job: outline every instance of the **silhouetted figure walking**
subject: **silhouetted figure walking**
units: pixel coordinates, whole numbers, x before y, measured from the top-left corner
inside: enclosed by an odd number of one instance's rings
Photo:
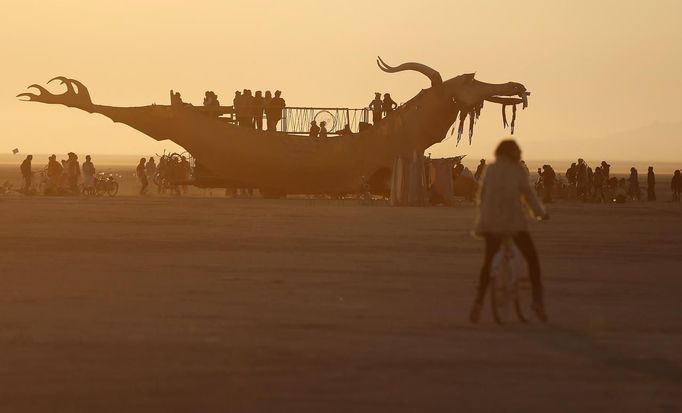
[[[594,191],[593,192],[594,198],[601,202],[606,202],[605,188],[606,182],[602,167],[596,167],[594,172],[593,183],[593,187]]]
[[[57,195],[60,190],[61,182],[63,171],[63,167],[61,163],[56,160],[56,155],[52,154],[49,158],[48,164],[47,166],[48,184],[47,192],[52,195]]]
[[[24,188],[23,186],[24,191],[29,191],[31,187],[32,181],[32,174],[33,176],[32,167],[32,163],[33,155],[28,155],[21,164],[20,169],[24,182]]]
[[[146,174],[145,162],[146,160],[145,158],[141,158],[139,163],[136,169],[136,174],[141,184],[141,188],[139,194],[141,195],[145,195],[146,193],[145,192],[148,185],[148,180]]]
[[[601,167],[602,173],[604,176],[605,181],[608,181],[610,178],[610,167],[612,166],[605,161],[602,161],[601,163]]]
[[[319,134],[320,130],[320,128],[315,120],[312,120],[310,124],[311,126],[309,132],[309,137],[313,138],[317,138]]]
[[[154,157],[149,157],[149,158],[145,166],[147,179],[153,182],[154,182],[156,173],[157,171],[157,165],[156,165]]]
[[[628,179],[629,187],[628,194],[631,200],[641,200],[641,195],[639,183],[638,174],[636,168],[632,167],[630,170],[631,173]]]
[[[577,165],[576,163],[572,163],[570,167],[567,170],[565,175],[569,185],[575,186],[577,182]]]
[[[186,182],[190,181],[192,173],[191,165],[189,161],[185,156],[181,156],[180,161],[180,177],[181,181]],[[187,185],[183,183],[182,190],[183,194],[187,194],[188,190]]]
[[[96,170],[94,164],[91,159],[91,155],[86,155],[86,161],[82,164],[83,182],[83,186],[85,191],[92,194],[95,186],[95,178]]]
[[[656,183],[654,169],[652,166],[648,166],[647,183],[647,200],[651,202],[656,201],[655,186]]]
[[[384,115],[384,117],[387,117],[393,113],[393,112],[397,107],[398,106],[396,102],[392,100],[392,99],[389,93],[385,93],[384,96],[382,103],[382,108]]]
[[[281,91],[275,91],[275,95],[272,99],[267,116],[267,123],[269,131],[276,131],[277,124],[282,118],[283,111],[286,106],[286,102],[281,96]]]
[[[543,188],[544,202],[549,203],[553,202],[552,197],[554,186],[556,179],[556,173],[550,165],[543,165],[542,173],[541,176],[542,176]]]
[[[588,191],[589,180],[588,179],[587,165],[581,157],[578,161],[576,172],[576,185],[577,198],[584,201],[586,198]]]
[[[479,164],[475,172],[474,177],[476,181],[479,181],[483,175],[484,172],[486,167],[486,163],[485,159],[481,159]]]
[[[373,124],[376,125],[382,119],[383,107],[382,108],[381,94],[377,92],[374,99],[369,103],[369,108],[372,112],[373,116]]]
[[[263,121],[265,105],[265,101],[261,91],[256,91],[255,95],[253,99],[253,113],[254,125],[256,129],[261,130],[263,129]]]
[[[682,173],[680,170],[676,170],[673,175],[671,182],[672,200],[679,202],[681,197],[682,191]]]
[[[66,169],[69,188],[73,194],[78,192],[78,180],[81,173],[77,155],[71,151],[68,155],[68,159],[66,163]]]
[[[328,137],[328,132],[326,128],[326,123],[327,122],[323,121],[320,124],[320,128],[319,135],[318,135],[320,139],[324,139]]]
[[[530,174],[529,169],[527,165],[524,160],[521,160],[520,163],[525,173],[527,178],[529,179],[530,178]]]
[[[490,280],[490,273],[493,259],[501,247],[506,237],[510,237],[525,259],[528,266],[529,277],[532,285],[533,309],[540,320],[546,321],[543,299],[543,291],[539,261],[535,247],[528,230],[526,206],[530,207],[535,216],[547,219],[548,215],[531,187],[527,175],[520,165],[521,151],[515,140],[503,140],[495,150],[496,162],[488,166],[481,188],[478,201],[479,211],[475,232],[485,237],[485,249],[484,262],[480,272],[476,298],[470,314],[470,322],[478,322],[484,299]]]

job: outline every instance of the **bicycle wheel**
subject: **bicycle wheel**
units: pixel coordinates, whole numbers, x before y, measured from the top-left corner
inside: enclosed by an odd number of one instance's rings
[[[501,258],[501,261],[495,270],[491,275],[490,286],[491,308],[495,322],[499,324],[503,324],[510,321],[515,301],[514,298],[515,295],[512,290],[513,286],[511,280],[508,262],[505,258]]]
[[[514,306],[517,317],[522,323],[526,323],[530,320],[527,315],[531,313],[531,293],[530,282],[527,277],[521,277],[515,282],[514,295]]]
[[[107,194],[112,197],[116,195],[119,189],[119,184],[116,182],[112,182],[107,185]]]

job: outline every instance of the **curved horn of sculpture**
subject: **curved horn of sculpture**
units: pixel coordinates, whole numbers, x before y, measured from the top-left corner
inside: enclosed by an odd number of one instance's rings
[[[49,91],[45,87],[35,84],[31,85],[27,88],[33,88],[38,90],[38,93],[32,93],[28,92],[17,95],[17,97],[26,97],[29,101],[33,101],[51,104],[62,104],[66,106],[78,108],[91,112],[93,105],[87,88],[80,82],[76,80],[67,78],[63,76],[58,76],[47,82],[49,83],[58,80],[62,84],[66,86],[66,92],[59,94],[55,94]]]
[[[380,56],[377,59],[377,63],[380,69],[388,73],[394,73],[409,70],[413,70],[421,73],[428,77],[431,81],[432,86],[439,85],[443,83],[441,75],[435,70],[423,64],[419,63],[412,62],[404,63],[398,66],[394,67],[390,66],[383,61]]]

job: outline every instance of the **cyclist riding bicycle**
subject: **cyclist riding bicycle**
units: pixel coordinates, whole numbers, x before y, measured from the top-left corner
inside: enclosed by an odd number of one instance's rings
[[[488,167],[485,172],[478,199],[479,211],[475,232],[485,238],[485,253],[483,265],[481,269],[476,298],[470,314],[470,321],[475,323],[479,321],[481,310],[490,279],[490,273],[493,260],[506,238],[511,238],[523,256],[527,264],[532,288],[533,305],[532,309],[543,323],[547,320],[543,300],[543,292],[539,262],[535,247],[528,231],[526,205],[530,208],[535,218],[548,219],[548,215],[531,186],[528,177],[520,163],[522,150],[514,140],[503,140],[495,150],[496,162]]]

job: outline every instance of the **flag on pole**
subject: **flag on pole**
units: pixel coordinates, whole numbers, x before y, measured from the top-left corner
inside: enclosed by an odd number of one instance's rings
[[[19,152],[18,148],[14,148],[12,151],[12,153],[16,155],[16,154],[20,153]]]

